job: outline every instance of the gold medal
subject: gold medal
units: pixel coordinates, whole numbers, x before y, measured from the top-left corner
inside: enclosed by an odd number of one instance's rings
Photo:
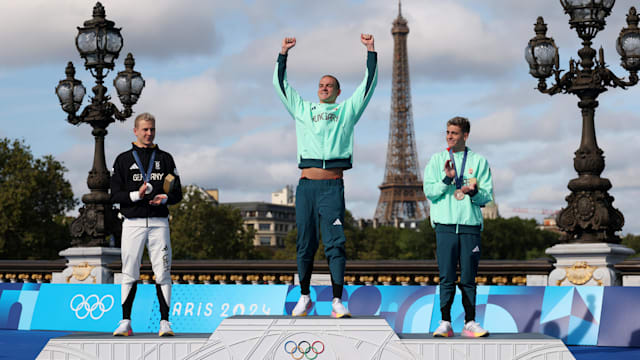
[[[465,196],[465,193],[460,189],[456,189],[454,193],[454,197],[458,200],[463,200]]]

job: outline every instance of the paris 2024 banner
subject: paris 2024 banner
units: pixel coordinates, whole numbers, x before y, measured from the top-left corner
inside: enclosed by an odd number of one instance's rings
[[[640,296],[640,287],[570,287],[478,286],[476,320],[493,333],[542,333],[559,338],[571,345],[640,346],[640,311],[629,311],[638,307]],[[0,328],[8,329],[112,332],[121,317],[120,286],[111,284],[96,285],[13,283],[0,283]],[[170,316],[174,331],[184,333],[212,333],[224,318],[236,315],[289,315],[300,295],[300,287],[284,285],[205,285],[175,284],[172,288],[172,300]],[[430,333],[436,328],[440,320],[438,286],[345,286],[342,300],[354,316],[382,316],[397,333]],[[156,332],[160,321],[155,285],[139,285],[132,313],[133,332]],[[328,316],[331,312],[332,289],[328,286],[311,286],[311,297],[314,303],[310,315]],[[452,308],[453,329],[462,329],[464,316],[458,292]]]

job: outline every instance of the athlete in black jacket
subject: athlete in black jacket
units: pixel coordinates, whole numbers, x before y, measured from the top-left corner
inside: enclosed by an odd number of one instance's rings
[[[120,154],[115,160],[111,180],[111,192],[112,202],[120,204],[120,210],[124,217],[121,246],[122,270],[121,298],[122,302],[123,319],[113,334],[117,336],[132,336],[131,321],[131,310],[137,287],[136,282],[139,278],[141,259],[146,243],[155,278],[156,286],[161,316],[159,336],[172,336],[173,332],[168,321],[171,295],[171,249],[168,218],[169,212],[167,206],[178,203],[182,198],[181,184],[175,164],[171,155],[161,150],[153,142],[155,135],[155,119],[149,112],[136,116],[134,130],[136,140],[131,149]]]

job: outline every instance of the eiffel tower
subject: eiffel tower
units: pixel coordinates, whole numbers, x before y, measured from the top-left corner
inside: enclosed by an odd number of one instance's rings
[[[384,179],[383,184],[379,186],[381,192],[374,218],[381,225],[395,225],[423,220],[428,217],[428,210],[418,161],[412,115],[410,89],[407,47],[407,37],[409,30],[406,19],[401,16],[401,5],[399,2],[399,13],[393,24],[391,32],[394,40],[391,110],[390,117],[390,128]]]

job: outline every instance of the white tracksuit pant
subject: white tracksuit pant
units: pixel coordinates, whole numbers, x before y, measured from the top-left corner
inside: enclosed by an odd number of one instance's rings
[[[170,272],[172,259],[171,250],[169,222],[167,218],[137,218],[133,219],[124,219],[121,243],[122,273],[121,298],[123,305],[133,286],[140,277],[140,269],[144,248],[146,243],[156,283],[160,286],[166,304],[170,307],[171,291],[171,276]]]

